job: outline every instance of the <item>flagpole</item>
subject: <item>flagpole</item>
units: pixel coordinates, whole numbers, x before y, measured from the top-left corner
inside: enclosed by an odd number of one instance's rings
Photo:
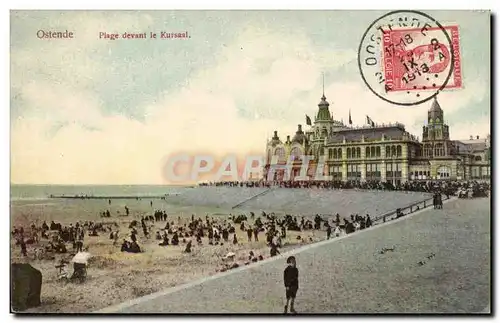
[[[323,98],[324,96],[324,85],[325,81],[324,72],[322,72],[323,80]]]

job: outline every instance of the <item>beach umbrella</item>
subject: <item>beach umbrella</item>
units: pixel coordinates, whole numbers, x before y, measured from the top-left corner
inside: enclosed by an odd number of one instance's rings
[[[86,252],[79,252],[73,257],[72,261],[73,263],[86,264],[88,263],[88,260],[90,257],[91,256],[90,253]]]

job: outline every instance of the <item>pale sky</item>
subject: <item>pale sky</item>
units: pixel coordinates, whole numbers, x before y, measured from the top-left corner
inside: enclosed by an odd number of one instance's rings
[[[420,136],[431,102],[411,107],[401,107],[383,101],[369,91],[358,73],[357,51],[362,35],[371,22],[387,12],[381,11],[136,11],[77,11],[73,12],[35,11],[12,11],[11,19],[11,182],[46,184],[167,184],[161,173],[167,156],[181,152],[193,154],[208,153],[218,156],[233,153],[239,156],[265,153],[266,138],[276,129],[283,141],[288,133],[293,136],[299,122],[305,128],[305,113],[314,117],[322,91],[322,72],[325,72],[325,92],[335,119],[347,121],[350,108],[354,124],[363,125],[367,114],[377,123],[401,121],[411,133]],[[471,135],[485,137],[490,131],[490,17],[488,12],[456,11],[426,11],[443,24],[458,24],[460,29],[460,47],[462,59],[463,88],[441,93],[438,98],[453,139],[467,139]],[[189,32],[190,39],[99,40],[99,32],[117,33],[130,32],[162,32]],[[35,34],[40,30],[73,31],[75,39],[38,39]]]

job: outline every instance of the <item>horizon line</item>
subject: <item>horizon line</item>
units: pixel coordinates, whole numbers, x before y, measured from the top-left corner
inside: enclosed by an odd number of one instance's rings
[[[97,184],[93,183],[79,184],[72,184],[50,183],[12,183],[11,181],[10,186],[16,185],[21,186],[49,186],[47,185],[54,186],[186,186],[197,185],[197,183],[191,184],[160,184],[144,183],[138,184],[134,183],[118,184]]]

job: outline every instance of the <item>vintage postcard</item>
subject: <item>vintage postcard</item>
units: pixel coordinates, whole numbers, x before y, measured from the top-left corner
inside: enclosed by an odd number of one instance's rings
[[[11,10],[10,15],[10,162],[10,275],[11,313],[187,313],[304,315],[308,314],[422,314],[491,314],[491,84],[490,11],[385,10],[383,11],[243,11],[83,11]]]

